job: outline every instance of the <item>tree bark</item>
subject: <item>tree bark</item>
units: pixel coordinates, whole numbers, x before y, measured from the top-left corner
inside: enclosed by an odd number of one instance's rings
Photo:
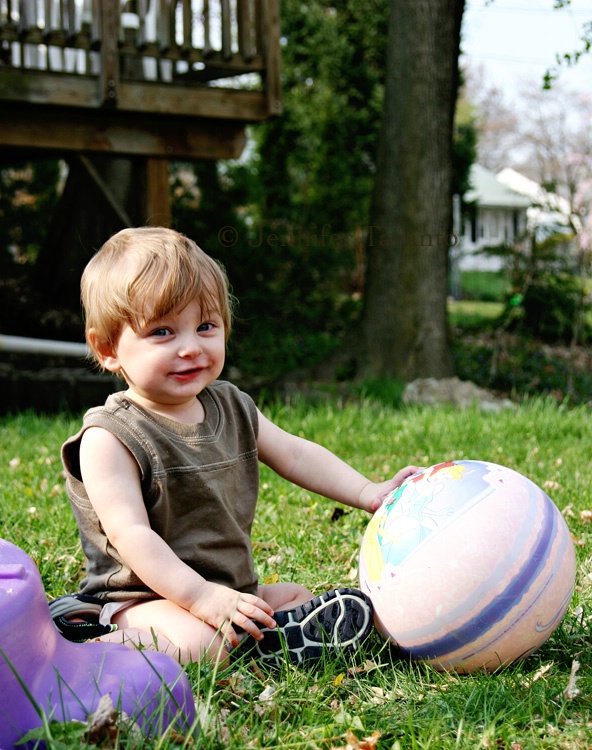
[[[397,378],[409,381],[419,377],[446,377],[454,373],[449,341],[446,308],[448,280],[448,248],[452,243],[452,158],[453,122],[458,86],[458,57],[464,0],[391,0],[389,26],[386,80],[379,149],[370,223],[366,242],[368,263],[362,324],[365,360],[358,368],[365,377]]]

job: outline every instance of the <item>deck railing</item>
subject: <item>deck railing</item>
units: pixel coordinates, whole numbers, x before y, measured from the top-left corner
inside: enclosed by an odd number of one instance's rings
[[[112,107],[131,112],[147,112],[251,120],[261,119],[280,111],[279,74],[279,0],[137,0],[130,2],[115,0],[0,0],[0,100],[82,107]],[[232,105],[229,97],[235,94],[237,99]]]

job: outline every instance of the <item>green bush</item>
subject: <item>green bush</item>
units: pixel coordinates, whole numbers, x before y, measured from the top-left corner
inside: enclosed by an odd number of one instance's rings
[[[579,343],[589,341],[591,332],[589,324],[585,320],[585,312],[590,309],[583,280],[578,276],[567,273],[554,274],[546,273],[537,277],[525,290],[523,295],[516,296],[510,300],[508,314],[513,314],[514,320],[511,327],[519,330],[525,334],[535,336],[547,342],[555,342],[570,343],[576,332]],[[515,313],[511,310],[515,306]]]

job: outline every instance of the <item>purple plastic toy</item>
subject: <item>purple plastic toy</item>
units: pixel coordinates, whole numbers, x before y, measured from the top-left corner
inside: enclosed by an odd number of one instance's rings
[[[95,711],[102,695],[110,694],[114,707],[123,711],[138,724],[144,735],[159,734],[172,725],[180,732],[189,733],[195,717],[193,698],[188,679],[177,662],[169,656],[157,652],[135,651],[122,645],[98,642],[79,644],[69,642],[58,633],[51,618],[39,572],[32,559],[18,547],[0,538],[0,750],[9,750],[30,730],[42,725],[41,710],[50,721],[87,720],[89,714]]]

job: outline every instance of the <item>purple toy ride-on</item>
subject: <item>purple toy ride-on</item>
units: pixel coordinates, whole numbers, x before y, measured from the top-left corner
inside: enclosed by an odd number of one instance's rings
[[[43,725],[43,715],[50,721],[86,720],[96,710],[102,696],[109,694],[115,708],[122,711],[135,721],[146,736],[160,734],[170,726],[185,734],[190,732],[195,716],[193,697],[188,680],[179,664],[172,657],[156,652],[136,651],[119,644],[92,642],[79,644],[67,641],[57,632],[51,617],[39,571],[30,557],[16,546],[0,538],[0,749],[9,750],[29,731]]]

